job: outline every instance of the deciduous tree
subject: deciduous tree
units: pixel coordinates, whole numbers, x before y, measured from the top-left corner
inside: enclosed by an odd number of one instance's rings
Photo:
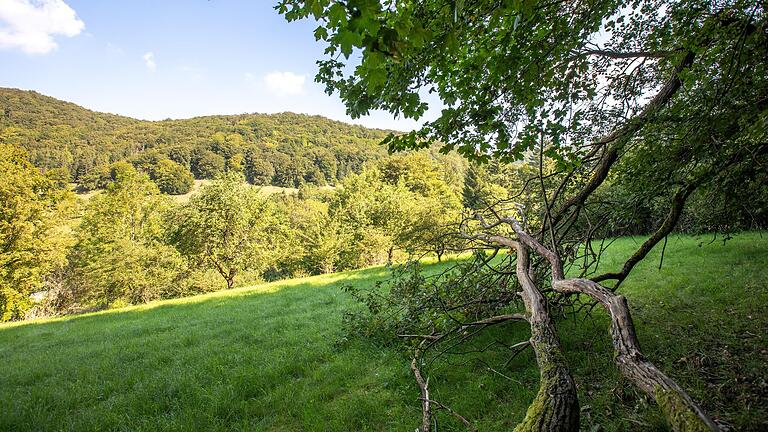
[[[9,144],[0,144],[0,170],[4,179],[0,184],[0,321],[22,319],[33,303],[29,294],[44,288],[44,279],[52,270],[65,264],[67,251],[72,243],[68,228],[68,217],[73,209],[73,195],[43,174],[27,160],[27,155],[16,146]]]
[[[195,258],[197,262],[215,269],[225,280],[228,288],[232,288],[238,275],[247,271],[261,273],[278,259],[283,251],[282,242],[285,235],[285,225],[276,211],[275,204],[266,197],[260,194],[258,189],[246,184],[240,175],[233,173],[227,173],[203,188],[185,205],[174,215],[171,241],[184,256]]]
[[[717,430],[717,426],[687,394],[640,353],[624,297],[613,294],[638,262],[676,227],[688,199],[704,185],[733,186],[728,180],[750,166],[764,166],[767,158],[768,61],[766,57],[768,11],[764,3],[749,1],[662,0],[579,2],[511,1],[393,1],[281,0],[276,8],[290,20],[312,17],[319,22],[314,37],[327,46],[316,77],[330,93],[337,92],[354,118],[378,109],[418,119],[428,108],[422,93],[434,93],[444,106],[437,119],[410,133],[392,135],[386,140],[390,150],[421,148],[440,140],[445,151],[456,150],[471,160],[513,162],[538,159],[538,171],[522,187],[539,193],[538,209],[516,207],[508,200],[481,209],[465,226],[463,233],[483,246],[516,250],[516,262],[498,271],[517,274],[516,282],[523,299],[541,374],[540,391],[517,430],[578,430],[579,412],[574,385],[560,347],[555,324],[548,312],[554,303],[571,301],[573,294],[587,295],[605,307],[613,318],[612,329],[619,369],[640,389],[656,400],[674,430]],[[626,206],[628,202],[605,202],[603,192],[611,183],[639,192],[640,199],[666,202],[669,210],[656,219],[654,231],[619,271],[594,276],[590,279],[565,279],[563,267],[583,258],[582,277],[594,271],[600,251],[592,249],[592,240],[611,218],[612,206]],[[424,400],[424,432],[430,427],[430,402]],[[415,377],[426,394],[418,359],[413,362]],[[433,327],[423,337],[434,348],[438,330]],[[547,158],[557,162],[553,172],[544,164]],[[423,342],[416,350],[416,357],[423,355]],[[460,323],[452,331],[461,331],[468,323]],[[615,280],[610,290],[600,284]]]

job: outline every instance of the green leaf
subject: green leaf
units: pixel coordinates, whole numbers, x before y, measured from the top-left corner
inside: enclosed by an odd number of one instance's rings
[[[337,40],[341,50],[341,51],[347,59],[351,54],[354,47],[359,47],[362,42],[362,35],[348,30],[341,30],[337,36]]]
[[[322,26],[318,26],[315,30],[314,35],[316,40],[326,40],[328,36],[328,32],[326,28]]]
[[[328,17],[329,23],[331,27],[339,27],[347,23],[347,11],[345,7],[340,3],[335,3],[328,9]]]

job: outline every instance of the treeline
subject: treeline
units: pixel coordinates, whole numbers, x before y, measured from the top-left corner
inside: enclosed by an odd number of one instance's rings
[[[0,159],[6,180],[0,190],[0,242],[3,251],[0,255],[0,313],[3,320],[98,309],[196,294],[251,282],[353,269],[416,255],[431,254],[439,256],[456,247],[455,224],[462,208],[461,195],[465,168],[456,157],[433,154],[428,151],[398,155],[364,165],[359,174],[349,174],[334,190],[304,184],[296,194],[266,194],[246,183],[240,172],[223,172],[180,205],[162,192],[149,175],[126,162],[112,163],[106,188],[86,201],[77,197],[53,170],[43,172],[28,161],[26,153],[14,145],[0,144]]]
[[[33,92],[0,88],[0,142],[17,143],[26,150],[32,163],[44,170],[59,169],[59,175],[77,184],[82,191],[103,188],[110,180],[110,165],[119,161],[127,161],[154,178],[159,177],[167,179],[159,185],[164,192],[173,194],[186,193],[192,185],[188,178],[211,179],[226,171],[240,172],[251,184],[296,187],[306,184],[322,185],[335,184],[351,173],[358,172],[367,161],[380,159],[387,154],[378,143],[388,135],[387,131],[369,129],[330,120],[322,117],[286,113],[271,115],[252,114],[202,117],[182,120],[142,121],[120,116],[95,112]]]
[[[191,295],[254,282],[347,270],[428,255],[436,257],[466,248],[458,226],[463,216],[500,202],[513,210],[522,205],[531,226],[541,226],[543,191],[558,189],[558,165],[549,160],[504,164],[494,161],[481,165],[468,165],[457,155],[444,155],[431,150],[398,154],[364,164],[360,172],[347,175],[334,189],[305,184],[294,194],[266,194],[246,181],[238,170],[224,171],[182,205],[160,191],[163,176],[122,161],[110,164],[103,190],[86,200],[76,195],[59,170],[36,168],[18,145],[0,144],[0,241],[0,321],[98,309]],[[741,186],[744,197],[750,197],[751,211],[743,211],[719,185],[701,189],[691,197],[681,220],[680,230],[694,233],[765,228],[768,218],[768,192],[765,173],[753,172]],[[657,198],[646,200],[626,179],[632,172],[626,169],[595,192],[600,204],[572,223],[599,226],[591,236],[596,239],[629,234],[646,234],[658,228],[648,220],[663,220],[671,202],[659,192]],[[540,162],[543,166],[544,178],[536,177]]]

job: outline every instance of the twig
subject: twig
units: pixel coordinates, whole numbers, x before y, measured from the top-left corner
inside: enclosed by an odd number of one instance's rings
[[[455,417],[459,420],[470,430],[474,432],[477,431],[476,427],[470,422],[466,418],[459,414],[449,407],[439,402],[432,400],[420,398],[423,401],[435,405],[438,409],[442,409],[446,411]]]

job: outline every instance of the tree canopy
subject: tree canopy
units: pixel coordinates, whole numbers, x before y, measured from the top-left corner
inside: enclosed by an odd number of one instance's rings
[[[702,115],[735,116],[754,123],[764,108],[765,85],[763,6],[752,1],[671,1],[665,0],[580,2],[498,1],[458,2],[431,1],[407,2],[284,0],[276,8],[290,20],[312,17],[320,22],[314,37],[326,43],[328,58],[320,60],[317,79],[326,85],[328,92],[338,91],[351,116],[361,116],[377,108],[417,119],[427,108],[421,92],[435,93],[445,105],[440,117],[411,134],[390,137],[391,149],[410,148],[437,140],[471,158],[485,159],[491,155],[507,160],[518,160],[546,135],[552,157],[582,156],[596,142],[625,123],[634,133],[651,120],[669,122],[677,129],[690,130],[695,125],[710,125]],[[667,104],[682,86],[686,95],[675,98],[676,104]],[[360,64],[354,67],[352,52],[360,52]]]
[[[27,160],[27,155],[16,146],[0,143],[0,170],[3,174],[3,180],[0,185],[0,321],[23,318],[32,303],[29,294],[43,289],[45,279],[52,270],[66,263],[66,251],[72,242],[66,228],[66,220],[72,212],[74,201],[71,192],[59,187],[56,181],[44,175]]]
[[[483,250],[511,249],[512,258],[494,262],[494,272],[480,273],[492,263],[479,253],[458,277],[450,273],[430,283],[417,275],[400,279],[384,301],[369,301],[370,323],[390,322],[414,339],[412,369],[422,392],[423,432],[430,430],[431,406],[422,367],[425,350],[435,350],[438,343],[466,333],[468,328],[509,320],[528,320],[540,372],[539,392],[517,430],[578,430],[578,399],[550,310],[579,302],[579,295],[588,297],[610,313],[617,366],[638,388],[656,400],[674,430],[717,430],[717,426],[689,395],[641,354],[626,300],[614,293],[636,265],[679,224],[688,200],[743,194],[762,197],[729,214],[765,218],[762,188],[744,178],[763,178],[768,148],[766,125],[768,118],[768,12],[764,3],[750,1],[650,0],[581,2],[513,1],[461,1],[281,0],[275,8],[289,20],[312,18],[319,24],[313,35],[326,46],[325,58],[318,61],[317,81],[324,83],[329,94],[338,93],[353,118],[377,109],[418,119],[428,110],[423,94],[436,94],[443,106],[439,117],[413,132],[386,138],[390,150],[423,148],[440,141],[443,151],[456,150],[471,161],[522,164],[533,169],[512,187],[515,193],[485,201],[477,173],[469,170],[463,200],[476,211],[461,222],[460,233]],[[604,244],[596,239],[633,232],[652,233],[618,272],[594,275]],[[504,292],[511,282],[509,293],[521,296],[525,314],[513,314],[516,295],[490,296],[487,287],[499,284]],[[578,277],[565,277],[569,267]]]

